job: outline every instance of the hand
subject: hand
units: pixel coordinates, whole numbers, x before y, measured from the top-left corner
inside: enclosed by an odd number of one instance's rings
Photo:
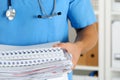
[[[77,64],[78,61],[81,53],[81,49],[74,43],[67,42],[69,43],[59,43],[52,46],[55,47],[60,47],[64,49],[69,53],[72,55],[72,59],[73,65],[74,65],[72,69],[74,69]]]

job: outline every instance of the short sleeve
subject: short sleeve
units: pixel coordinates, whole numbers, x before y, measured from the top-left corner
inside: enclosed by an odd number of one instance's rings
[[[78,29],[83,28],[96,22],[96,17],[94,13],[93,8],[91,4],[90,0],[72,0],[70,3],[68,13],[68,17],[71,23],[72,27],[77,28]]]

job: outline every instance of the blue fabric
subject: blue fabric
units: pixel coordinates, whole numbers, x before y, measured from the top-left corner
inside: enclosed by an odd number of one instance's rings
[[[78,29],[79,28],[83,28],[94,23],[96,20],[95,14],[94,13],[93,8],[90,1],[92,0],[72,0],[70,4],[69,10],[68,13],[68,17],[70,20],[73,27]]]
[[[6,17],[5,15],[6,11],[8,8],[7,4],[7,0],[0,0],[0,44],[15,45],[25,46],[28,45],[39,44],[44,43],[57,41],[66,42],[68,41],[68,19],[70,20],[73,27],[77,29],[83,28],[96,22],[96,19],[91,5],[90,0],[56,0],[56,7],[55,12],[62,12],[62,15],[53,17],[54,18],[46,19],[38,19],[37,16],[39,14],[43,15],[42,14],[39,7],[38,2],[38,0],[12,0],[12,7],[16,9],[16,15],[14,20],[13,21],[9,21]],[[47,14],[51,14],[53,6],[53,0],[41,0],[44,8]],[[69,74],[69,80],[72,80],[72,74],[73,73]]]
[[[68,80],[74,80],[72,78],[73,72],[72,72],[68,74]]]

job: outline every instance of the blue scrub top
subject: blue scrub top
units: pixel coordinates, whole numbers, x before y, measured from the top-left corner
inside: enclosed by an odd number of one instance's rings
[[[68,21],[69,19],[71,23],[73,28],[78,29],[83,28],[96,22],[96,18],[93,11],[90,0],[56,0],[56,4],[55,13],[60,12],[63,13],[59,16],[55,16],[51,18],[43,19],[41,19],[37,18],[37,15],[42,15],[38,2],[38,0],[11,0],[12,2],[12,6],[16,11],[16,15],[14,20],[10,21],[9,21],[5,15],[6,11],[8,8],[7,0],[0,0],[0,44],[13,45],[17,45],[24,46],[28,45],[39,44],[44,43],[57,41],[66,42],[68,41]],[[55,0],[41,0],[43,8],[44,8],[46,13],[49,14],[51,14],[53,7],[53,1]],[[71,80],[71,75],[69,75],[69,80]]]

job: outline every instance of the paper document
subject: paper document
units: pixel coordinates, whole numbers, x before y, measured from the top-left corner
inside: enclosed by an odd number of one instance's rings
[[[64,73],[68,73],[71,72],[71,69],[73,65],[71,59],[72,58],[71,55],[64,50],[58,47],[54,47],[53,49],[52,45],[56,43],[49,43],[47,44],[38,45],[30,46],[16,46],[0,45],[0,80],[4,79],[5,80],[11,80],[19,78],[20,79],[35,78],[41,80],[55,78],[62,76]]]

